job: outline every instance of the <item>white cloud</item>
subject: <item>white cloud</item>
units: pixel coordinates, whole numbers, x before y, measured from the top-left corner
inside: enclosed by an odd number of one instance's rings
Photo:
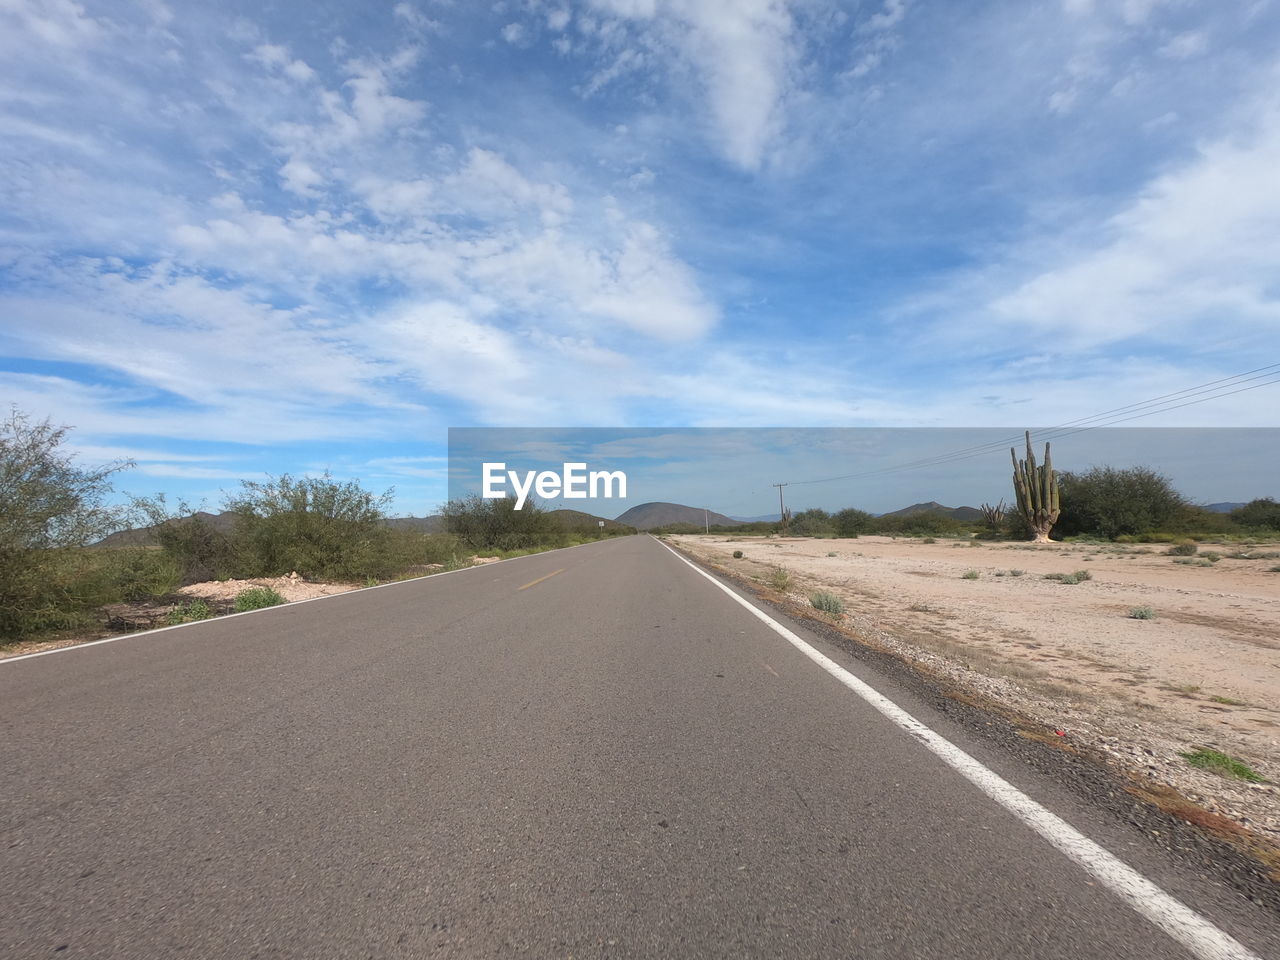
[[[1174,59],[1187,59],[1202,54],[1207,50],[1208,44],[1205,36],[1202,32],[1194,31],[1177,34],[1159,48],[1159,54]]]
[[[634,59],[646,47],[680,63],[680,72],[692,72],[710,115],[712,134],[725,158],[748,170],[758,169],[785,129],[787,104],[794,87],[793,73],[799,53],[793,22],[786,0],[744,0],[731,4],[709,4],[694,0],[591,0],[594,8],[642,31],[640,40],[616,49],[617,33],[605,31],[606,49],[612,49],[614,74],[598,73],[590,88],[597,89],[633,61],[621,57],[627,50]],[[579,28],[591,32],[580,19]]]
[[[1237,133],[1200,146],[1194,158],[1149,180],[1131,200],[1101,222],[1085,221],[1065,236],[1059,223],[1053,235],[1021,239],[1017,256],[967,276],[945,296],[954,311],[961,302],[975,303],[975,322],[1017,332],[1030,339],[1051,333],[1055,351],[1088,351],[1133,338],[1170,347],[1194,341],[1207,349],[1280,329],[1280,296],[1274,283],[1274,264],[1280,261],[1280,193],[1274,189],[1275,170],[1280,169],[1280,102],[1266,102],[1236,126]]]

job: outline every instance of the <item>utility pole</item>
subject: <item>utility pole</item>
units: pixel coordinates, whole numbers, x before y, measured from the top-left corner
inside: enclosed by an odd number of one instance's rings
[[[705,532],[709,535],[709,513],[708,508],[704,508],[704,522]]]
[[[782,488],[789,484],[787,483],[771,484],[779,489],[780,519],[780,528],[781,532],[785,533],[787,529],[787,519],[783,499],[783,492]]]

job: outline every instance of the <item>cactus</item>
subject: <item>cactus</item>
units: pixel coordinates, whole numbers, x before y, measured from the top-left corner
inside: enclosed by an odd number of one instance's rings
[[[998,532],[1008,512],[1006,508],[1005,502],[1002,498],[997,505],[993,506],[985,502],[980,505],[980,510],[987,526],[993,533]]]
[[[1050,542],[1049,533],[1060,514],[1060,501],[1058,485],[1053,471],[1049,445],[1046,441],[1043,465],[1037,466],[1032,449],[1029,430],[1026,434],[1026,460],[1018,461],[1015,448],[1010,448],[1015,472],[1013,476],[1018,511],[1025,520],[1037,543]]]

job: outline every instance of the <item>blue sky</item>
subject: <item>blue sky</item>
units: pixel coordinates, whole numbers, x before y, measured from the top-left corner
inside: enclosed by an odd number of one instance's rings
[[[0,4],[0,399],[74,427],[73,440],[85,459],[135,458],[120,487],[217,501],[239,478],[326,469],[398,491],[397,512],[425,513],[443,499],[448,426],[1030,426],[1055,424],[1280,360],[1280,10],[1277,3],[1146,0],[969,3],[799,0],[188,4],[3,0]],[[1275,386],[1178,410],[1147,423],[1184,426],[1275,426]]]

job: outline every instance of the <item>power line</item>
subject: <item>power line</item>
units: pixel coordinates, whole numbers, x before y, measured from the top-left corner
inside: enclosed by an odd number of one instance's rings
[[[1052,440],[1189,406],[1275,384],[1280,382],[1280,363],[1272,363],[1243,373],[1187,388],[1144,401],[1119,407],[1090,416],[1068,421],[1040,432],[1039,439]],[[863,478],[962,461],[987,454],[1022,439],[1021,435],[999,440],[991,441],[950,452],[873,470],[841,476],[789,482],[796,485],[816,484]],[[1113,415],[1122,413],[1129,415],[1121,417]],[[1174,399],[1183,402],[1171,403]]]

